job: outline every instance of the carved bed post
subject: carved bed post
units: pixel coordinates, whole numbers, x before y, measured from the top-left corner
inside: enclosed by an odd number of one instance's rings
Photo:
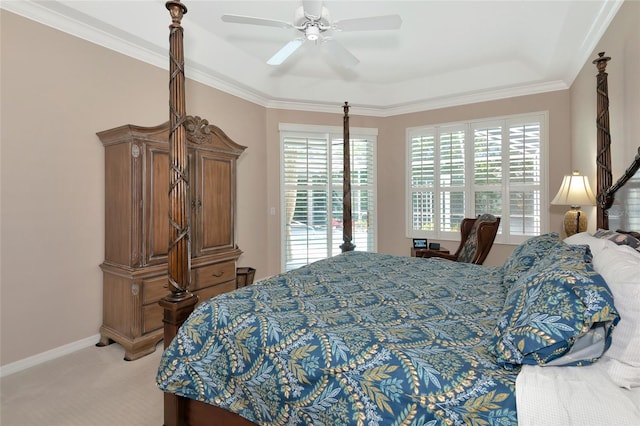
[[[597,59],[592,62],[597,66],[598,71],[597,78],[597,116],[596,120],[597,130],[597,154],[596,158],[597,172],[597,227],[603,229],[608,229],[608,216],[607,209],[611,206],[612,200],[607,191],[612,184],[611,156],[610,149],[611,141],[609,119],[609,105],[606,67],[608,61],[612,58],[604,56],[604,52],[600,52]]]
[[[350,155],[349,114],[348,116],[349,107],[348,102],[345,101],[343,108],[344,109],[343,126],[343,211],[343,243],[340,247],[342,252],[353,251],[355,246],[352,242],[352,217],[351,194]]]
[[[169,158],[170,165],[169,212],[170,238],[168,252],[168,276],[171,293],[160,302],[165,309],[165,323],[169,320],[172,325],[178,318],[167,318],[169,311],[177,311],[179,306],[196,304],[197,298],[188,291],[190,280],[190,227],[188,165],[186,131],[185,125],[186,115],[184,64],[183,33],[181,22],[183,15],[187,12],[187,8],[178,1],[169,0],[165,5],[170,12],[172,20],[170,27],[170,98],[169,103],[170,113]],[[176,332],[180,324],[176,324],[173,337],[168,335],[165,327],[165,347],[170,343]]]
[[[182,17],[188,9],[178,1],[169,1],[165,4],[173,20],[170,26],[170,80],[169,89],[170,93],[169,168],[169,219],[168,277],[170,294],[159,302],[164,309],[164,344],[165,348],[171,343],[181,325],[192,310],[198,297],[189,292],[190,274],[190,227],[188,165],[186,131],[185,127],[186,111],[184,64],[183,31],[181,24]],[[180,397],[165,392],[164,397],[164,426],[171,426],[180,424],[184,402]]]
[[[184,50],[183,46],[182,17],[188,9],[178,1],[170,1],[165,4],[171,16],[171,24],[169,28],[169,178],[169,234],[168,271],[171,294],[159,301],[164,310],[164,348],[168,346],[176,335],[181,325],[187,318],[198,300],[197,296],[189,292],[191,251],[189,223],[190,219],[189,204],[189,184],[186,130],[184,124],[186,117],[186,108],[184,74]],[[179,426],[184,408],[184,400],[175,395],[164,393],[164,426]]]

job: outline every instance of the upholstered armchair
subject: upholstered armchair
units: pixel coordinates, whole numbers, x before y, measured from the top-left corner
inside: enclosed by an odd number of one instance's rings
[[[490,214],[483,214],[475,218],[464,218],[461,223],[460,227],[461,235],[461,241],[457,250],[453,255],[446,252],[434,250],[421,250],[422,256],[424,258],[438,257],[460,262],[477,264],[480,265],[484,262],[494,242],[500,223],[500,218]]]

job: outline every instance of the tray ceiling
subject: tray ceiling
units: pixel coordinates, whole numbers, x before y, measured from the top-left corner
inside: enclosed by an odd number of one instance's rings
[[[314,43],[307,40],[282,66],[270,66],[265,62],[287,42],[300,35],[296,30],[221,22],[221,14],[236,14],[292,22],[300,1],[220,1],[186,0],[188,11],[183,20],[187,77],[267,107],[325,111],[333,111],[347,99],[360,114],[383,116],[569,88],[620,6],[622,1],[521,1],[324,1],[334,20],[393,14],[401,15],[402,25],[399,30],[336,32],[331,35],[359,59],[360,63],[351,68],[342,67]],[[1,2],[2,8],[162,68],[168,68],[168,28],[170,17],[162,1],[9,1]]]

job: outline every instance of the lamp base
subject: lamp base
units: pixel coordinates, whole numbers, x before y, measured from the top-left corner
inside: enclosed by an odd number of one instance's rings
[[[564,217],[564,229],[567,236],[573,235],[577,233],[584,232],[587,230],[587,217],[585,213],[578,208],[572,208],[571,210],[567,211]]]

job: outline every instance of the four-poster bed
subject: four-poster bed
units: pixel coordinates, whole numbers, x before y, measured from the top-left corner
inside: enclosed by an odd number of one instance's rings
[[[512,424],[516,422],[515,380],[522,365],[588,365],[599,359],[611,343],[612,332],[620,320],[607,284],[587,261],[588,252],[584,245],[570,246],[549,233],[519,247],[503,267],[491,267],[352,251],[348,151],[348,103],[344,105],[345,156],[344,187],[344,240],[342,254],[209,300],[193,311],[198,299],[189,292],[188,224],[183,223],[189,193],[184,188],[185,167],[183,123],[185,119],[181,19],[187,8],[176,0],[167,3],[173,22],[171,26],[171,212],[172,236],[168,266],[172,293],[163,299],[165,349],[156,381],[164,392],[165,425],[346,424],[431,424],[432,419],[450,424]],[[558,323],[542,326],[519,313],[528,309],[529,295],[536,292],[563,300],[561,311],[544,311]],[[611,174],[610,156],[599,142],[599,167]],[[605,180],[598,182],[598,194],[615,195]],[[561,309],[545,301],[535,309]],[[597,211],[606,218],[607,203],[600,203]],[[517,326],[522,323],[536,332],[532,335]],[[608,116],[601,129],[608,133]],[[599,105],[599,118],[607,115]],[[598,62],[602,74],[606,63]],[[549,278],[540,284],[540,275]]]

